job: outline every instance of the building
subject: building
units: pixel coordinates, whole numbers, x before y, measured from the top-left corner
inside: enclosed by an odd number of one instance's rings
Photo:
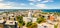
[[[17,23],[16,19],[13,14],[11,14],[7,16],[9,17],[7,18],[5,23],[4,25],[4,28],[17,28]]]
[[[17,21],[15,20],[16,19],[10,16],[10,17],[11,18],[7,17],[5,21],[3,18],[5,16],[1,15],[0,16],[0,28],[17,28]],[[10,18],[11,20],[9,20]]]
[[[58,28],[60,28],[60,16],[57,16],[58,22]]]
[[[23,17],[23,20],[26,22],[24,23],[30,22],[34,22],[32,23],[36,22],[37,18],[32,17],[32,12],[33,11],[29,10],[28,17]]]
[[[10,20],[6,21],[6,23],[4,24],[4,28],[17,28],[17,24],[16,21],[11,21]]]
[[[29,10],[28,17],[23,17],[23,21],[25,21],[26,25],[28,21],[29,22],[35,23],[37,19],[37,18],[32,17],[32,12],[33,11]],[[23,28],[27,28],[25,25]]]
[[[38,27],[36,28],[54,28],[54,25],[53,25],[46,23],[42,23],[37,25]]]
[[[50,13],[49,18],[50,21],[54,21],[55,17],[52,13],[51,15]]]
[[[0,28],[4,28],[4,21],[3,17],[0,16]]]

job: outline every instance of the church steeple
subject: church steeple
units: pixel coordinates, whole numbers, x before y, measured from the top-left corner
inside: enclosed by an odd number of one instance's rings
[[[33,11],[29,10],[28,17],[32,17],[32,12]]]

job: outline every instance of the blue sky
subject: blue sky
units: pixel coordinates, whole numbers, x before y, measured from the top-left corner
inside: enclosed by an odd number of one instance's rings
[[[60,0],[0,0],[0,9],[60,9]]]

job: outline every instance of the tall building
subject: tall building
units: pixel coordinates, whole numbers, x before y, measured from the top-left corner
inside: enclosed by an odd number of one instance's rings
[[[28,17],[23,17],[23,19],[26,23],[29,22],[34,22],[38,19],[33,17],[32,18],[32,13],[33,15],[32,10],[29,10],[28,13]]]
[[[28,17],[32,17],[32,10],[29,10]]]
[[[27,24],[27,22],[31,22],[32,20],[32,14],[31,10],[29,10],[28,15],[28,17],[23,17],[23,19]]]

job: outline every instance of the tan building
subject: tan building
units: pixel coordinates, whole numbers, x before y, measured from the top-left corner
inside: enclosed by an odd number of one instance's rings
[[[60,16],[57,17],[58,21],[58,28],[60,28]]]
[[[0,28],[4,28],[4,22],[3,17],[0,16]]]
[[[0,28],[4,28],[4,24],[0,23]]]

